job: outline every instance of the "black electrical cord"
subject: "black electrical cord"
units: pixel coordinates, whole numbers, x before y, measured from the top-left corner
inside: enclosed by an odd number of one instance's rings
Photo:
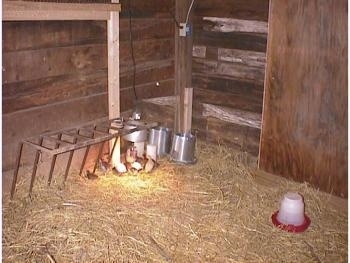
[[[128,5],[129,23],[129,35],[130,45],[131,55],[133,67],[133,80],[132,85],[134,93],[135,99],[136,102],[138,99],[136,89],[136,63],[134,53],[133,41],[132,26],[132,21],[131,4],[131,0],[128,0]]]
[[[171,8],[167,8],[167,10],[173,19],[175,23],[178,28],[182,28],[180,25],[180,24],[177,20],[174,14],[170,9]]]

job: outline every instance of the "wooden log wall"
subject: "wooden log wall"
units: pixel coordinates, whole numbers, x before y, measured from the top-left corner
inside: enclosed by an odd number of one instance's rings
[[[47,22],[3,22],[3,79],[2,83],[3,123],[3,170],[13,168],[17,144],[21,139],[39,134],[45,131],[73,126],[96,119],[106,117],[108,109],[107,98],[107,48],[106,23],[97,21],[51,21]],[[129,8],[130,6],[134,57],[136,65],[135,87],[138,99],[170,95],[174,95],[174,22],[168,10],[174,10],[174,0],[121,0],[122,10],[120,24],[120,58],[121,112],[133,107],[135,100],[133,88],[133,66],[130,41]]]
[[[258,147],[260,139],[260,127],[251,127],[228,121],[218,116],[203,116],[204,110],[202,104],[216,105],[227,109],[227,114],[233,111],[243,112],[249,120],[250,113],[257,114],[261,120],[263,98],[264,80],[266,60],[267,28],[269,0],[203,0],[196,2],[194,12],[194,38],[192,70],[192,85],[194,89],[194,128],[199,129],[201,137],[214,142],[223,142],[230,146],[243,151],[247,151],[257,156],[259,151]]]
[[[348,118],[348,34],[348,2],[344,0],[272,0],[269,21],[269,43],[265,91],[263,121],[259,167],[265,171],[291,178],[301,182],[305,181],[322,190],[344,197],[348,196]]]
[[[262,113],[263,86],[266,57],[267,29],[268,11],[269,0],[204,0],[196,2],[194,13],[195,17],[194,28],[193,71],[192,84],[194,88],[194,100],[211,104],[231,107],[236,109]]]

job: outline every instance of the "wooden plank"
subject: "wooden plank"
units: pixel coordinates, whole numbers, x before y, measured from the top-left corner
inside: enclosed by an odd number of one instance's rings
[[[106,92],[107,82],[107,74],[106,70],[95,70],[97,71],[84,77],[73,75],[67,75],[45,78],[36,80],[3,84],[2,102],[3,104],[3,113],[9,113],[17,111],[59,102],[100,93],[102,92]]]
[[[204,103],[203,106],[203,116],[206,117],[213,117],[226,122],[232,123],[244,126],[253,127],[251,128],[261,129],[261,114],[254,113],[230,108],[226,107],[223,107]]]
[[[111,12],[110,17],[107,22],[107,38],[108,60],[108,113],[109,119],[112,119],[120,117],[120,84],[119,73],[120,75],[119,66],[119,12]],[[114,167],[121,162],[120,157],[120,139],[119,137],[109,142],[110,151],[113,147],[114,143],[116,143],[114,150],[111,157],[111,161],[112,167]],[[120,0],[112,0],[112,3],[118,3]],[[117,142],[114,141],[117,140]]]
[[[183,130],[186,132],[191,132],[192,126],[192,108],[193,92],[193,88],[185,88],[184,95],[184,126]]]
[[[173,38],[169,39],[162,39],[160,40],[156,39],[142,40],[138,41],[134,41],[134,53],[136,64],[154,60],[162,60],[173,59],[174,55],[174,39]],[[121,66],[128,66],[132,65],[130,47],[130,43],[125,41],[120,43],[120,60],[122,61]]]
[[[231,49],[219,48],[218,51],[218,55],[217,59],[220,61],[224,61],[229,62],[240,64],[253,67],[257,67],[263,69],[265,69],[266,63],[266,53],[264,52],[258,52],[245,50]]]
[[[220,48],[238,49],[243,50],[248,50],[260,52],[266,52],[267,34],[261,34],[241,32],[228,32],[230,33],[222,32],[210,32],[199,29],[197,31],[195,28],[194,35],[194,44],[197,45],[212,46]]]
[[[10,1],[3,1],[3,8],[2,21],[12,21],[55,20],[108,20],[110,16],[109,15],[111,11],[118,12],[121,10],[120,4],[84,4],[66,3],[44,2]]]
[[[3,22],[3,52],[26,50],[41,49],[52,47],[59,47],[77,45],[98,44],[102,44],[106,43],[107,35],[107,24],[103,21],[23,21],[21,22],[16,21],[12,22]],[[148,18],[134,19],[132,21],[133,39],[136,44],[140,41],[169,39],[174,37],[174,23],[172,19],[168,18],[161,19],[152,17],[146,17]],[[130,35],[129,30],[129,18],[120,19],[120,41],[130,45],[129,42]]]
[[[191,32],[189,36],[180,36],[178,27],[175,31],[175,92],[177,101],[175,115],[175,132],[185,132],[185,88],[191,88],[192,59],[193,41],[193,37]],[[191,7],[191,0],[175,0],[176,19],[180,23],[184,23],[188,17],[190,24],[192,21],[192,12],[188,13]]]
[[[142,102],[145,103],[150,103],[163,106],[170,106],[175,107],[175,96],[164,96],[162,97],[157,97],[149,99],[143,99]]]
[[[149,17],[145,18],[132,18],[132,36],[134,41],[144,40],[149,39],[165,39],[174,37],[174,22],[172,18],[162,18]],[[120,41],[129,41],[130,33],[129,29],[130,27],[128,18],[120,19]]]
[[[120,89],[119,76],[119,12],[111,12],[109,18],[107,22],[107,39],[108,61],[108,94],[109,116],[110,119],[116,118],[120,116],[120,100],[119,93]]]
[[[211,117],[207,117],[206,134],[206,140],[209,142],[219,143],[224,144],[237,150],[250,153],[254,156],[258,156],[259,150],[260,133],[260,129],[240,125],[220,120],[216,118]]]
[[[174,127],[174,119],[175,109],[174,105],[159,104],[157,103],[150,102],[143,100],[141,104],[142,111],[143,117],[146,120],[153,121],[157,121],[163,126],[170,128]],[[173,100],[174,99],[176,98],[172,96]]]
[[[136,92],[140,98],[151,98],[159,96],[169,96],[174,95],[174,79],[167,79],[169,80],[164,80],[160,81],[158,86],[153,83],[144,84],[136,86]],[[129,87],[125,89],[121,89],[121,110],[123,111],[132,108],[134,105],[134,92],[132,87]]]
[[[91,73],[98,69],[107,67],[107,52],[105,44],[91,44],[93,45],[48,48],[46,49],[31,50],[16,52],[3,53],[3,83],[7,83],[38,79],[45,77],[52,77],[66,74],[83,73]]]
[[[262,21],[268,21],[269,0],[214,0],[202,0],[198,2],[195,11],[195,16],[207,16],[226,17],[230,17],[240,19],[246,19]]]
[[[165,58],[166,59],[155,59],[153,60],[151,59],[140,62],[136,64],[136,72],[146,71],[151,70],[155,68],[159,68],[171,66],[174,67],[174,58],[169,59]],[[128,60],[129,61],[121,61],[120,68],[120,75],[122,76],[126,76],[132,74],[133,74],[133,70],[130,66],[132,65],[132,62]]]
[[[193,73],[192,79],[193,87],[197,88],[206,89],[214,91],[230,93],[227,95],[233,95],[250,97],[253,101],[260,101],[262,104],[263,94],[263,84],[259,83],[249,82],[244,80],[232,78],[232,77],[213,76],[203,73]]]
[[[245,96],[240,96],[235,94],[233,95],[228,93],[202,89],[200,88],[194,88],[194,101],[198,101],[202,103],[214,104],[226,107],[230,107],[246,111],[249,111],[258,113],[262,111],[262,100],[257,100],[256,98],[252,98]]]
[[[251,82],[261,84],[264,82],[265,71],[265,67],[255,67],[249,66],[239,63],[232,63],[221,61],[212,60],[196,58],[193,58],[193,71],[197,73],[206,74],[213,76],[227,77],[232,78],[239,79],[243,80],[247,82]]]
[[[80,74],[88,74],[93,73],[96,69],[107,68],[107,49],[105,44],[91,44],[87,45],[49,48],[34,50],[28,50],[16,52],[11,52],[3,53],[3,83],[7,83],[30,80],[39,79],[43,77],[52,77],[61,75],[77,73]],[[167,60],[173,58],[174,46],[173,40],[169,39],[163,40],[155,40],[135,41],[134,46],[134,52],[136,61],[142,68],[142,64],[147,63],[151,64],[155,66],[158,60]],[[129,43],[123,42],[120,45],[121,72],[125,71],[131,65],[130,48]],[[34,63],[37,67],[31,67]]]
[[[97,94],[102,92],[106,92],[107,82],[107,69],[101,69],[91,73],[83,77],[73,74],[63,75],[35,80],[3,84],[3,113],[9,113],[30,108],[71,99]],[[136,73],[135,82],[137,86],[145,84],[156,86],[157,82],[160,83],[165,80],[174,78],[174,66],[173,61],[151,61],[145,64],[139,64]],[[133,76],[132,72],[128,72],[124,71],[120,78],[120,89],[132,87]]]
[[[150,61],[146,64],[139,64],[136,68],[135,85],[139,85],[148,83],[152,83],[157,86],[157,82],[159,82],[163,80],[170,79],[174,78],[174,60],[169,60],[165,61]],[[124,68],[130,71],[124,71],[121,75],[120,82],[121,88],[129,87],[132,86],[134,77],[131,68]]]
[[[319,1],[297,0],[299,1],[272,0],[271,5],[269,27],[269,36],[264,103],[263,121],[259,167],[263,170],[302,182],[306,181],[315,187],[327,192],[347,198],[348,192],[347,127],[348,97],[347,24],[348,19],[347,10],[347,0]]]
[[[174,0],[154,0],[150,1],[140,0],[134,0],[123,4],[121,15],[122,18],[128,18],[129,16],[129,7],[131,10],[132,18],[135,19],[150,17],[163,18],[172,18],[169,12],[170,9],[174,15],[175,14],[174,7]]]
[[[203,17],[203,29],[207,31],[222,32],[247,32],[267,34],[267,22],[241,19],[230,18],[216,17]]]
[[[218,60],[218,49],[219,51],[218,47],[207,46],[206,49],[206,56],[205,58],[209,60]]]
[[[106,41],[106,23],[102,21],[24,21],[20,22],[15,21],[15,22],[2,22],[3,42],[3,52],[30,50],[77,45],[98,44],[104,44]]]

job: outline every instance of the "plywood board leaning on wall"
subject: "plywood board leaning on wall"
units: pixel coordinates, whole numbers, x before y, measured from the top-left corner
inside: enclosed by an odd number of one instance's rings
[[[267,66],[265,85],[264,108],[259,167],[265,171],[291,178],[298,181],[311,183],[314,187],[347,198],[348,191],[347,184],[347,109],[348,82],[347,67],[347,0],[317,0],[313,1],[303,0],[294,1],[280,0],[272,0],[270,8],[268,41]]]

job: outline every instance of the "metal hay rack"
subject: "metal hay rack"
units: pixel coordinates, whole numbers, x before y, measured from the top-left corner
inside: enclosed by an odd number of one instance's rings
[[[16,188],[18,173],[21,161],[23,146],[26,145],[31,147],[36,150],[29,189],[29,196],[31,196],[38,166],[39,158],[42,153],[46,153],[52,158],[48,178],[48,186],[50,186],[52,179],[57,157],[59,155],[69,152],[68,159],[64,175],[64,182],[66,182],[75,150],[86,148],[80,168],[79,175],[82,175],[88,154],[92,145],[100,144],[97,157],[94,164],[93,173],[96,171],[98,162],[101,157],[105,143],[110,140],[115,139],[109,155],[109,160],[111,159],[117,143],[117,137],[123,136],[141,130],[151,128],[157,125],[157,123],[144,123],[140,125],[136,125],[134,129],[124,129],[123,119],[119,118],[91,123],[75,128],[66,129],[44,133],[34,137],[23,140],[19,143],[14,173],[11,190],[11,198],[13,198]],[[51,146],[47,146],[48,142],[50,142]]]

